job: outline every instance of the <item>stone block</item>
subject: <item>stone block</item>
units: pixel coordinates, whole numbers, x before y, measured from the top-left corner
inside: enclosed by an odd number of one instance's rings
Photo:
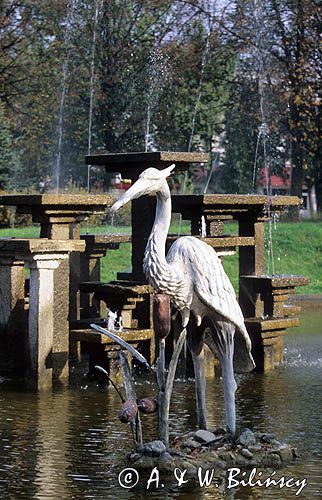
[[[215,440],[216,438],[215,434],[206,430],[199,429],[199,430],[195,432],[194,436],[193,436],[195,440],[201,443],[208,443]]]

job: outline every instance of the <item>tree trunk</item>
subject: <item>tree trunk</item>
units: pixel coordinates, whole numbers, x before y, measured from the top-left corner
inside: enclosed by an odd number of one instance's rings
[[[304,179],[304,151],[302,145],[302,132],[299,125],[300,121],[300,113],[297,105],[293,102],[291,106],[291,121],[292,125],[290,130],[292,139],[291,166],[292,164],[291,187],[291,195],[302,198],[302,194]],[[295,206],[289,208],[290,219],[294,221],[299,221],[299,214],[300,206]]]
[[[315,183],[317,210],[318,212],[322,211],[322,179],[321,162],[322,164],[321,146],[320,146],[316,154],[314,161]]]

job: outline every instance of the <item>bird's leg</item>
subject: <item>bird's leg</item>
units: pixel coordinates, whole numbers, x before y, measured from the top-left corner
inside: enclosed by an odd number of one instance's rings
[[[229,323],[221,321],[216,321],[215,326],[217,332],[213,331],[211,336],[207,336],[207,343],[212,351],[216,351],[221,363],[224,394],[226,423],[227,431],[235,435],[236,430],[235,394],[237,386],[234,376],[233,363],[235,326]]]
[[[159,436],[168,449],[169,447],[169,420],[170,402],[173,388],[173,384],[177,365],[180,354],[186,338],[186,329],[183,329],[180,334],[175,347],[170,361],[169,366],[167,377],[163,380],[164,384],[163,386],[159,386]],[[162,364],[162,357],[160,362]],[[158,384],[160,383],[158,378]]]
[[[168,443],[169,437],[169,425],[167,411],[165,401],[165,339],[159,339],[159,354],[157,362],[157,378],[159,390],[158,395],[158,409],[159,431],[159,437],[165,444]]]
[[[171,326],[170,307],[170,299],[167,294],[155,293],[153,300],[153,319],[155,335],[159,340],[159,350],[157,362],[157,367],[156,371],[158,388],[158,405],[159,431],[160,439],[167,445],[169,438],[169,426],[166,399],[166,388],[165,365],[165,340],[170,331]]]
[[[198,425],[199,429],[207,429],[207,424],[205,406],[205,397],[206,383],[205,379],[204,358],[204,347],[201,351],[198,356],[195,352],[191,351],[192,358],[194,367],[195,381],[195,388],[197,407],[197,411]]]
[[[204,340],[203,336],[194,325],[193,326],[190,321],[188,332],[188,346],[193,360],[195,380],[195,388],[197,408],[198,427],[201,429],[207,429],[206,411],[205,398],[206,384],[204,362],[204,348],[203,346]]]

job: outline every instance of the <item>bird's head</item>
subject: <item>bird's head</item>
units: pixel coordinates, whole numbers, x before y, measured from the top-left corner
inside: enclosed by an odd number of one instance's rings
[[[113,205],[110,210],[114,213],[127,203],[132,200],[140,197],[144,195],[154,194],[161,190],[165,182],[166,177],[170,175],[172,171],[175,167],[175,164],[173,164],[168,167],[162,170],[157,169],[152,167],[145,170],[141,173],[138,179]]]

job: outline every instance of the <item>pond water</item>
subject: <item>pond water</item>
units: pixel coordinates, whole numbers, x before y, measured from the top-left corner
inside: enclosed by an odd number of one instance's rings
[[[123,459],[125,453],[131,450],[132,443],[129,427],[119,422],[116,414],[121,403],[114,391],[87,385],[85,381],[67,390],[39,395],[25,392],[3,379],[0,388],[0,499],[99,499],[120,498],[139,499],[143,498],[220,499],[283,499],[294,498],[297,488],[259,487],[242,486],[229,489],[222,484],[213,484],[208,488],[200,488],[193,479],[179,489],[174,480],[165,480],[158,490],[146,491],[146,478],[142,477],[134,490],[123,490],[118,483],[118,475],[124,466]],[[237,397],[238,427],[250,427],[255,430],[275,432],[280,439],[297,446],[299,458],[289,466],[277,472],[276,477],[307,479],[307,484],[297,498],[313,499],[322,498],[322,419],[321,415],[322,403],[322,314],[315,311],[307,311],[302,316],[302,326],[287,334],[285,341],[285,364],[271,373],[241,376],[238,380],[239,387]],[[195,428],[194,386],[192,382],[177,381],[175,385],[171,410],[171,430],[179,432]],[[207,388],[207,409],[210,428],[223,424],[223,396],[220,381],[209,380]],[[143,420],[145,442],[156,437],[156,416],[145,416]],[[138,384],[138,393],[143,396],[153,394],[153,384],[146,382]]]

